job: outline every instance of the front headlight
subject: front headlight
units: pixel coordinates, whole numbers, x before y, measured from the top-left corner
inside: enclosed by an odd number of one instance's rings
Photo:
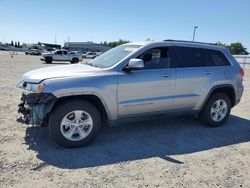
[[[28,83],[27,83],[25,88],[24,86],[24,90],[28,92],[35,93],[42,93],[43,92],[45,88],[45,84],[38,84]]]
[[[27,93],[42,93],[44,90],[46,85],[44,84],[39,84],[24,82],[22,81],[18,83],[16,87],[17,88],[21,90],[22,92]]]

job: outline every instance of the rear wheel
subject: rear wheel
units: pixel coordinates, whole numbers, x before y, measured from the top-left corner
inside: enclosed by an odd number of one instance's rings
[[[49,130],[51,135],[58,144],[64,147],[69,148],[75,148],[85,146],[91,143],[95,137],[101,125],[101,117],[99,112],[96,107],[92,104],[86,101],[78,101],[70,101],[62,104],[55,109],[52,113],[49,122]]]
[[[51,64],[53,60],[52,57],[45,57],[45,61],[47,64]]]
[[[216,93],[218,94],[213,94],[209,99],[203,109],[200,115],[201,120],[207,125],[209,126],[216,127],[223,125],[227,120],[230,114],[231,108],[231,102],[229,98],[226,94],[222,93]]]

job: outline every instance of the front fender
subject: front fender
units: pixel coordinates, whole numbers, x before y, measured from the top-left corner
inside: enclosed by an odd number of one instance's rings
[[[118,118],[117,103],[117,76],[113,75],[108,75],[110,76],[103,76],[83,77],[61,78],[55,79],[45,80],[46,87],[44,92],[51,93],[58,98],[66,97],[70,96],[89,95],[93,95],[99,98],[103,105],[107,113],[109,120],[114,120]]]

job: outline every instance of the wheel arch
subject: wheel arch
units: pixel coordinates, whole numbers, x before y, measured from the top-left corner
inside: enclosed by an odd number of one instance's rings
[[[51,109],[50,113],[55,109],[61,104],[68,101],[73,100],[85,100],[91,103],[96,106],[96,107],[100,113],[103,122],[110,120],[110,114],[107,107],[101,97],[95,94],[81,94],[83,95],[63,96],[61,97],[56,100]]]
[[[46,56],[45,58],[44,56],[44,60],[46,63],[46,59],[51,59],[51,62],[54,60],[52,56]]]
[[[229,84],[225,84],[221,85],[215,86],[211,89],[210,90],[207,96],[202,105],[202,108],[200,109],[203,109],[205,104],[206,104],[208,100],[213,94],[218,93],[223,93],[227,94],[230,99],[231,103],[231,107],[234,107],[236,103],[236,93],[233,85]]]

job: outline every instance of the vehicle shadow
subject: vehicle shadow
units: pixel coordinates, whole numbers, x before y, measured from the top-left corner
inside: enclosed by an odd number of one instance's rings
[[[228,122],[224,126],[216,128],[211,128],[204,126],[195,119],[191,117],[181,117],[169,118],[126,124],[108,128],[105,128],[91,146],[75,149],[64,149],[53,142],[52,138],[50,138],[47,128],[27,128],[25,140],[30,150],[37,152],[37,157],[47,165],[51,165],[60,168],[69,169],[73,169],[91,167],[135,160],[144,159],[155,157],[159,157],[173,163],[181,164],[184,162],[173,159],[172,155],[185,154],[241,143],[250,141],[250,120],[241,118],[236,116],[231,116]]]

